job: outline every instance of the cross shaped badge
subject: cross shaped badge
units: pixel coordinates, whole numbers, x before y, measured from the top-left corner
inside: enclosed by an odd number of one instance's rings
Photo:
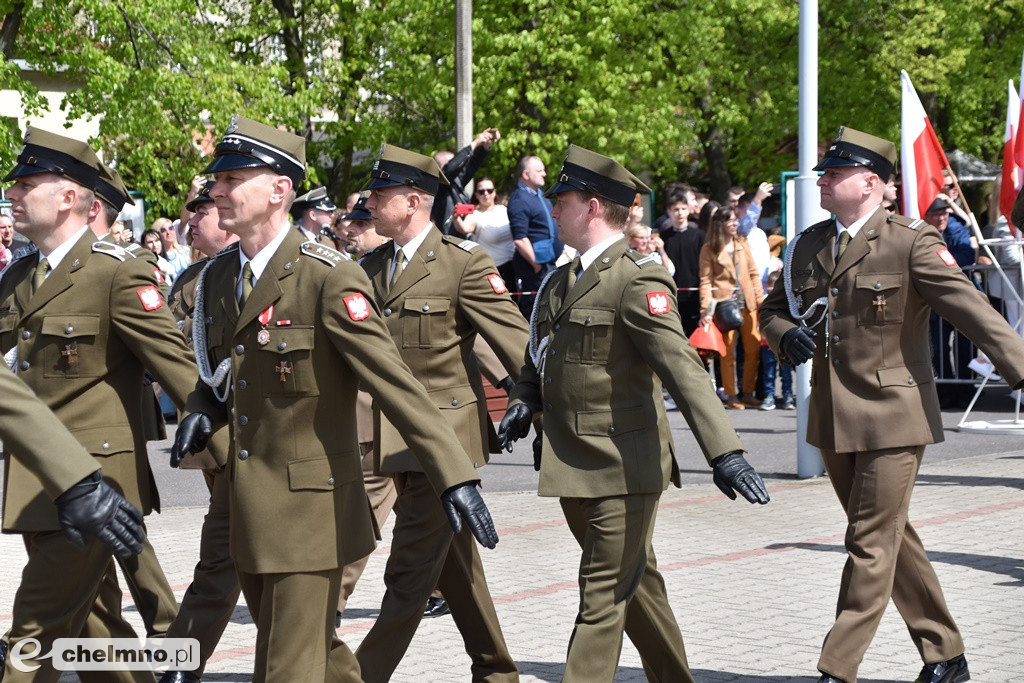
[[[275,368],[275,372],[279,374],[281,382],[287,382],[287,375],[291,375],[292,371],[290,363],[286,360],[282,360],[279,364],[280,365]]]
[[[78,355],[76,342],[73,341],[64,345],[63,349],[60,352],[61,356],[65,359],[69,367],[77,361],[76,356]]]
[[[873,302],[873,305],[876,306],[876,314],[882,314],[887,303],[883,295],[879,294]]]

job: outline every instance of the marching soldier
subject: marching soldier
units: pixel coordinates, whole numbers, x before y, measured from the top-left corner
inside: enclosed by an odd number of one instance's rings
[[[146,638],[163,638],[179,610],[177,601],[147,535],[141,552],[131,560],[119,562],[131,595],[146,628]],[[89,227],[98,240],[116,244],[109,230],[125,204],[133,202],[117,170],[101,163],[94,191],[95,197],[89,216]],[[151,378],[146,375],[143,386],[141,411],[145,441],[161,440],[166,438],[165,423]],[[140,245],[134,243],[124,248],[135,256],[150,262],[163,294],[166,289],[162,276],[156,266],[156,254]],[[88,634],[90,630],[88,621],[83,634]],[[95,609],[90,618],[98,613]],[[108,575],[108,581],[114,578]]]
[[[7,459],[17,458],[41,483],[47,496],[54,500],[61,529],[73,544],[84,546],[87,535],[94,536],[119,559],[127,559],[140,552],[144,538],[143,519],[137,509],[102,479],[102,472],[97,463],[44,404],[14,375],[0,368],[0,438],[4,443]],[[8,646],[6,638],[0,641],[0,681],[4,676]]]
[[[841,582],[835,622],[824,642],[818,665],[821,683],[855,682],[859,666],[891,598],[898,609],[925,664],[917,683],[959,683],[970,679],[962,638],[946,605],[938,580],[908,516],[911,493],[926,443],[943,441],[942,423],[930,359],[928,325],[930,308],[961,330],[985,352],[1012,387],[1024,385],[1024,343],[964,275],[937,230],[926,223],[880,210],[886,182],[891,178],[897,156],[892,142],[843,127],[815,170],[820,170],[821,206],[836,216],[806,229],[788,245],[784,287],[774,288],[761,307],[762,331],[780,359],[797,364],[813,360],[807,441],[820,448],[829,477],[849,520],[844,541],[848,555]]]
[[[761,478],[745,460],[742,446],[698,357],[683,334],[673,281],[656,257],[642,255],[628,247],[623,232],[635,194],[650,192],[647,186],[611,158],[571,145],[555,186],[547,193],[558,196],[552,216],[557,220],[560,239],[580,253],[572,263],[558,269],[541,287],[531,319],[531,341],[524,368],[497,436],[505,445],[527,434],[533,415],[543,415],[544,433],[538,494],[558,497],[569,527],[583,550],[579,578],[582,599],[569,645],[563,681],[586,683],[613,681],[620,653],[623,629],[640,652],[648,680],[670,683],[694,680],[688,668],[682,636],[667,600],[651,542],[658,501],[670,481],[679,487],[679,472],[661,394],[662,383],[675,400],[714,471],[714,482],[732,500],[739,491],[749,502],[769,502]]]
[[[475,487],[479,480],[469,460],[460,457],[457,438],[399,356],[370,294],[370,284],[362,270],[333,250],[305,240],[288,222],[292,191],[305,177],[304,138],[237,116],[215,149],[215,161],[203,172],[215,174],[213,190],[221,227],[240,236],[239,242],[211,259],[200,278],[195,302],[193,344],[200,354],[200,380],[190,398],[172,450],[172,459],[202,449],[214,425],[230,424],[232,449],[229,461],[231,549],[244,595],[257,627],[255,682],[361,681],[358,661],[333,631],[342,567],[374,549],[374,531],[363,485],[355,425],[355,397],[360,383],[408,438],[455,530],[466,522],[481,543],[491,547],[498,541],[488,511]]]
[[[177,616],[168,629],[166,638],[197,638],[200,648],[198,667],[192,671],[166,671],[159,683],[198,683],[234,611],[241,590],[229,546],[229,486],[225,468],[226,458],[217,456],[227,448],[212,451],[208,448],[180,459],[173,458],[170,466],[185,469],[201,469],[210,494],[209,509],[204,519],[200,536],[199,561],[194,569],[193,580],[183,596]],[[182,328],[187,343],[191,344],[196,291],[200,275],[212,256],[238,241],[238,235],[219,229],[217,210],[209,193],[214,181],[207,180],[196,196],[186,203],[192,247],[207,258],[195,261],[175,280],[168,301],[172,314]],[[227,430],[221,429],[214,438],[227,438]]]
[[[489,431],[494,429],[487,412],[481,373],[472,349],[479,334],[488,342],[512,378],[517,378],[528,336],[526,325],[489,255],[475,243],[443,236],[430,220],[432,204],[440,186],[448,182],[432,158],[385,144],[373,165],[366,208],[372,213],[377,232],[393,241],[365,255],[359,262],[371,280],[377,305],[381,308],[389,331],[404,360],[461,439],[462,449],[477,467],[488,460]],[[470,655],[474,680],[518,681],[518,671],[506,647],[475,544],[467,530],[454,536],[419,464],[404,441],[405,432],[384,416],[375,415],[377,472],[394,477],[398,495],[395,526],[385,576],[386,590],[380,616],[356,651],[367,683],[389,680],[414,635],[435,582],[447,602]]]
[[[326,187],[319,187],[295,199],[291,209],[291,214],[300,230],[307,240],[315,242],[327,247],[334,248],[335,244],[331,225],[334,213],[337,208],[327,195]]]
[[[30,130],[16,166],[4,180],[14,182],[7,194],[20,230],[35,243],[39,251],[12,264],[0,282],[0,349],[9,363],[101,465],[107,481],[145,514],[158,507],[159,499],[149,467],[140,411],[144,368],[151,370],[174,400],[182,405],[197,373],[190,352],[163,302],[150,266],[117,245],[95,240],[87,224],[100,165],[93,151],[82,142],[40,130]],[[24,533],[29,560],[16,595],[10,635],[11,643],[35,637],[47,653],[56,638],[77,636],[95,604],[115,611],[100,618],[102,630],[89,630],[94,636],[136,637],[119,612],[120,594],[115,581],[103,581],[105,574],[113,571],[109,551],[94,543],[81,551],[61,535],[55,508],[38,481],[16,457],[8,460],[3,530]],[[59,674],[46,659],[33,675],[6,668],[6,683],[29,679],[55,681]],[[154,680],[151,672],[103,672],[102,680]]]

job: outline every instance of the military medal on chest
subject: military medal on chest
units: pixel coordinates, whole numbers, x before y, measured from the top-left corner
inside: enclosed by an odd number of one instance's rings
[[[78,353],[76,340],[64,345],[64,347],[60,352],[60,354],[64,359],[69,369],[77,362],[77,357]]]
[[[263,327],[258,331],[256,339],[257,343],[261,346],[264,346],[269,343],[271,334],[267,328],[268,324],[273,315],[274,307],[272,304],[259,315],[258,320]]]

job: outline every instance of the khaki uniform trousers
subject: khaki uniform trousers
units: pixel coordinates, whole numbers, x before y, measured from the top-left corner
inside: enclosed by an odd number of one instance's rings
[[[389,680],[406,652],[421,620],[426,602],[436,585],[443,593],[472,662],[471,667],[472,681],[514,682],[519,680],[517,668],[508,651],[487,585],[475,540],[467,524],[458,535],[453,533],[442,505],[425,475],[416,471],[394,475],[398,496],[395,506],[396,519],[384,578],[386,591],[377,620],[356,651],[366,683],[384,683]]]
[[[135,605],[145,626],[147,638],[163,638],[178,612],[178,604],[146,531],[147,535],[140,553],[127,561],[117,560]]]
[[[14,601],[12,626],[6,638],[11,649],[21,640],[33,638],[39,641],[42,654],[50,654],[55,639],[81,637],[126,638],[138,640],[138,636],[121,614],[122,591],[117,583],[115,565],[108,547],[93,539],[83,550],[73,546],[60,531],[23,534],[28,557]],[[53,668],[51,660],[27,660],[26,664],[42,666],[33,672],[21,672],[13,667],[10,650],[2,679],[7,683],[55,683],[63,673]],[[155,683],[155,677],[151,671],[83,671],[78,674],[83,683]],[[26,648],[25,655],[33,650]]]
[[[374,456],[373,441],[359,444],[362,460],[362,470],[364,485],[371,508],[379,530],[383,527],[397,500],[397,492],[392,477],[374,474]],[[338,615],[343,614],[352,593],[368,562],[370,554],[363,558],[344,567],[337,610]]]
[[[214,652],[234,612],[241,591],[235,565],[230,555],[229,536],[229,477],[223,470],[202,470],[210,495],[210,504],[201,529],[199,562],[195,566],[192,582],[184,594],[178,614],[167,632],[167,637],[198,639],[200,651],[200,666],[194,673],[201,676],[209,658]]]
[[[940,662],[964,653],[963,641],[945,602],[938,580],[920,540],[907,517],[914,483],[924,450],[922,446],[855,453],[839,453],[822,449],[822,454],[827,472],[848,519],[845,541],[847,556],[838,597],[835,623],[825,639],[818,665],[819,670],[851,683],[855,682],[859,665],[876,631],[891,597],[906,624],[924,662]]]
[[[682,636],[670,605],[651,542],[660,494],[635,494],[601,498],[559,498],[568,526],[583,550],[579,572],[580,608],[569,644],[563,681],[567,683],[599,683],[614,680],[625,630],[641,656],[647,680],[658,683],[694,683],[687,661]]]
[[[335,613],[342,569],[337,568],[320,572],[265,574],[250,574],[239,570],[238,578],[250,612],[257,627],[256,652],[253,683],[356,683],[361,681],[359,665],[351,650],[337,637],[335,629]]]

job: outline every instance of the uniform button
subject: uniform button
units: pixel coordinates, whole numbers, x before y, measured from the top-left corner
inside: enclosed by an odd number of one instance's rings
[[[555,324],[554,329],[556,331],[560,330],[560,324]]]
[[[102,445],[102,449],[105,451],[109,450],[110,449],[110,445],[109,442],[104,442]]]
[[[830,293],[834,296],[838,295],[838,293],[839,293],[837,288],[831,288]]]
[[[831,313],[831,317],[834,319],[838,319],[839,317],[839,313],[838,311],[834,311]]]
[[[550,384],[552,380],[553,379],[549,376],[547,377],[545,377],[545,384]]]
[[[238,389],[245,389],[247,386],[247,382],[243,379],[239,379],[236,385]]]
[[[246,348],[242,345],[240,344],[235,346],[235,353],[240,355],[244,353],[245,349]]]
[[[332,486],[335,484],[335,480],[333,476],[328,478],[327,483]]]
[[[281,342],[280,342],[278,346],[278,350],[285,350],[287,347],[287,343],[283,341]]]
[[[422,307],[422,311],[424,312],[428,312],[430,309],[429,305],[426,305],[426,304]]]
[[[838,367],[840,364],[840,363],[839,359],[833,359],[832,363],[834,367]]]
[[[609,434],[614,434],[615,432],[615,427],[613,426],[609,426],[608,431]]]
[[[915,380],[911,377],[910,376],[907,380],[908,385],[912,385],[911,386],[915,384]]]
[[[72,334],[74,331],[74,327],[70,325],[68,325],[65,329],[65,334]]]
[[[390,308],[386,308],[384,311],[384,315],[386,316],[390,316],[392,313],[392,309]]]
[[[554,357],[555,353],[553,349],[551,350],[549,350],[548,355],[550,357]]]
[[[31,367],[29,362],[27,361],[22,361],[20,365],[20,369],[24,371],[29,369]]]
[[[459,402],[457,399],[452,399],[451,404],[454,408],[454,406],[458,406]]]
[[[26,330],[22,332],[22,338],[23,340],[27,340],[31,338],[31,332],[27,330]]]
[[[840,341],[840,337],[837,335],[833,335],[831,339],[832,343],[838,344]]]
[[[585,324],[590,324],[591,320],[592,320],[591,316],[587,316],[585,320]]]
[[[243,415],[238,418],[238,420],[239,424],[243,426],[247,425],[248,421],[248,420],[247,416]]]
[[[548,404],[545,404],[545,410],[549,412],[553,410],[552,406],[550,403],[546,403]]]
[[[243,449],[243,450],[239,451],[238,456],[239,459],[244,461],[245,460],[249,457],[249,454],[247,450]]]
[[[875,282],[874,285],[874,289],[876,290],[880,290],[881,288],[881,283],[879,282]]]

